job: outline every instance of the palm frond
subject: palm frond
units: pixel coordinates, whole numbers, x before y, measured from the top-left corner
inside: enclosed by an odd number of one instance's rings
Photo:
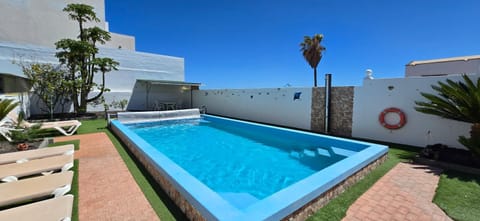
[[[312,37],[308,36],[304,36],[304,41],[300,43],[300,51],[302,51],[302,53],[305,59],[309,64],[311,67],[315,69],[320,61],[322,57],[322,52],[326,50],[326,48],[320,44],[323,38],[323,34],[316,34]]]
[[[14,101],[15,100],[11,99],[0,100],[0,119],[3,120],[8,114],[10,112],[18,106],[19,104],[18,102],[14,102]]]
[[[427,114],[436,115],[445,118],[471,123],[476,123],[480,122],[480,77],[476,82],[476,86],[474,83],[467,75],[462,75],[464,82],[458,81],[458,82],[448,79],[444,82],[438,82],[438,85],[432,85],[432,89],[438,94],[422,93],[421,94],[428,102],[418,101],[415,102],[416,105],[415,110]]]

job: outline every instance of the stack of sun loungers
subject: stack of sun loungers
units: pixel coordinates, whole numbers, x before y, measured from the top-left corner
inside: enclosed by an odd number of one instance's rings
[[[38,220],[61,220],[66,221],[71,219],[73,200],[73,195],[64,195],[70,191],[73,177],[73,172],[68,170],[73,167],[73,161],[74,145],[66,145],[64,146],[38,149],[34,150],[0,154],[0,220],[13,220],[17,221]]]

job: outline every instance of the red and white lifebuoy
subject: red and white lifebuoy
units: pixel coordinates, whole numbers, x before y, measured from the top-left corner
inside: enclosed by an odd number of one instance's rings
[[[390,107],[382,111],[379,116],[379,121],[382,126],[388,129],[394,130],[395,129],[399,129],[403,127],[406,123],[406,116],[404,112],[399,109],[394,107]],[[399,116],[399,120],[396,124],[388,123],[385,120],[386,115],[390,113],[394,113],[398,115]]]

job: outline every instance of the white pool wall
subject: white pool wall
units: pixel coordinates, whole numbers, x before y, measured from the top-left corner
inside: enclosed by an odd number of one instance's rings
[[[312,88],[265,88],[261,89],[239,89],[201,90],[193,92],[193,107],[206,107],[207,113],[212,114],[258,122],[302,129],[306,130],[310,130],[311,118],[311,112]],[[294,95],[301,92],[299,99],[294,99]]]

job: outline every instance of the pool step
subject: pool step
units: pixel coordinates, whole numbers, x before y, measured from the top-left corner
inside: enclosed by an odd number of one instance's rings
[[[223,198],[229,202],[234,206],[240,209],[244,209],[258,201],[260,200],[248,193],[244,193],[226,192],[220,192],[219,195]]]
[[[329,150],[321,148],[317,148],[317,151],[315,151],[319,154],[318,155],[329,157],[331,157],[331,154]]]
[[[342,156],[348,157],[358,152],[350,150],[349,150],[341,148],[333,147],[331,147],[332,151],[336,154]]]
[[[308,149],[304,149],[303,151],[304,155],[311,157],[315,157],[316,155],[315,151],[313,150]]]
[[[333,147],[329,148],[331,149],[317,148],[316,153],[319,155],[328,157],[332,157],[333,154],[343,156],[348,157],[356,153],[358,153],[357,152],[341,148]]]
[[[299,159],[306,156],[309,157],[323,156],[328,157],[332,157],[332,155],[338,155],[346,157],[348,157],[358,152],[354,151],[353,151],[341,148],[333,147],[329,148],[331,149],[317,148],[316,150],[314,149],[305,149],[298,151],[291,151],[289,156]]]

